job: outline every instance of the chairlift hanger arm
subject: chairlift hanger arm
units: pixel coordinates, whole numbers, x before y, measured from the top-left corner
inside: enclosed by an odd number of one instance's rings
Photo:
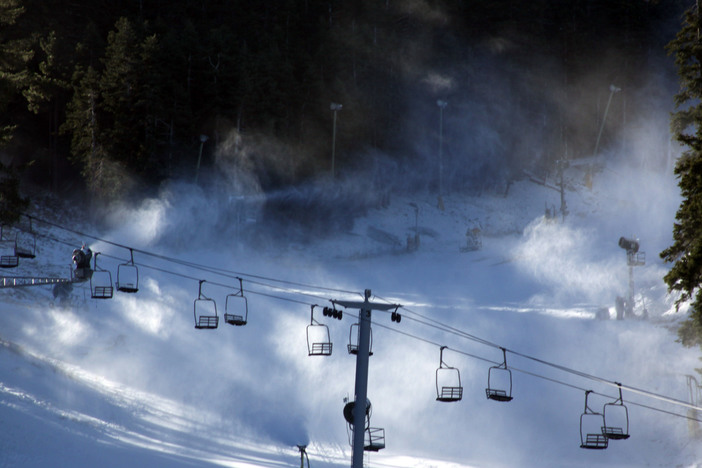
[[[202,285],[207,281],[205,280],[200,279],[199,282],[199,288],[198,299],[212,300],[209,297],[205,296],[202,292]]]
[[[374,310],[387,311],[392,309],[396,310],[403,306],[396,304],[390,304],[376,303],[364,301],[352,301],[330,300],[333,305],[338,305],[342,307],[355,309]]]

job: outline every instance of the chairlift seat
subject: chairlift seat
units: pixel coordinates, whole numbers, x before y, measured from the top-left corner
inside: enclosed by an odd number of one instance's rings
[[[580,447],[586,449],[606,449],[608,446],[608,438],[602,434],[591,433],[586,435],[585,441],[581,445]]]
[[[618,440],[623,440],[627,439],[631,436],[621,428],[617,427],[603,426],[602,429],[602,434],[609,439]]]
[[[17,257],[31,259],[35,258],[36,256],[35,254],[28,250],[19,247],[15,249],[15,254]]]
[[[227,295],[225,301],[225,310],[224,317],[225,323],[235,326],[243,326],[247,324],[248,314],[248,302],[246,298],[243,294],[243,287],[241,287],[239,292],[237,293]]]
[[[358,345],[356,344],[348,344],[347,346],[348,352],[349,354],[356,355],[358,354]],[[373,354],[373,350],[369,351],[369,356],[372,356]]]
[[[3,255],[1,256],[0,257],[0,267],[5,268],[13,268],[18,266],[19,262],[19,257],[16,255]]]
[[[15,254],[17,257],[24,258],[32,259],[36,257],[35,252],[26,247],[16,245],[15,250]]]
[[[497,389],[491,389],[486,389],[486,394],[487,398],[497,401],[504,402],[510,402],[513,398],[512,396],[508,395],[506,391]]]
[[[364,451],[378,452],[380,450],[385,448],[385,432],[384,428],[373,428],[369,427],[366,431],[366,436],[364,442]]]
[[[236,326],[241,326],[246,325],[247,322],[243,316],[232,314],[225,313],[224,317],[226,323]]]
[[[463,386],[454,387],[442,386],[439,394],[436,400],[442,402],[451,402],[460,401],[462,398]]]
[[[119,283],[118,281],[117,286],[118,291],[128,293],[134,293],[138,292],[138,289],[135,284],[131,283]]]

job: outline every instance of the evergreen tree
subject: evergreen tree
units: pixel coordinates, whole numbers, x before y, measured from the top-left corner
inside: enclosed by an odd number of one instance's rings
[[[25,11],[19,0],[0,0],[0,110],[4,115],[0,124],[0,142],[8,142],[17,123],[9,121],[6,110],[22,87],[27,78],[26,64],[32,58],[33,54],[30,41],[26,38],[18,38],[11,27]]]
[[[71,134],[71,159],[80,169],[81,174],[89,187],[96,189],[101,185],[100,170],[104,156],[100,142],[100,128],[98,118],[98,110],[100,106],[99,73],[91,67],[84,71],[79,66],[74,75],[74,90],[73,97],[66,110],[66,120],[60,131]]]
[[[675,96],[675,103],[678,109],[672,116],[671,127],[676,138],[686,149],[675,165],[675,174],[678,179],[683,199],[677,212],[673,230],[673,245],[664,250],[660,255],[666,262],[672,262],[673,266],[664,278],[670,292],[675,291],[681,293],[676,305],[691,299],[690,317],[682,326],[678,333],[681,341],[688,346],[702,343],[702,249],[702,53],[701,20],[698,0],[696,5],[686,11],[681,29],[674,40],[668,44],[669,53],[674,55],[680,82],[680,90]]]

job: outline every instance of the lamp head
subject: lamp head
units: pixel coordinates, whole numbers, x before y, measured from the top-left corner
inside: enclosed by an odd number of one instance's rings
[[[627,251],[627,253],[631,252],[632,253],[637,253],[639,249],[639,244],[638,240],[626,238],[621,236],[618,242],[619,247]]]

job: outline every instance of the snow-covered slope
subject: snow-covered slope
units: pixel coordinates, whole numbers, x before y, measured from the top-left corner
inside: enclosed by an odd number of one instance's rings
[[[116,293],[112,300],[90,300],[87,285],[77,285],[63,303],[48,286],[0,290],[0,421],[0,466],[296,466],[300,459],[297,444],[306,444],[312,466],[348,466],[351,454],[342,410],[344,397],[353,397],[355,360],[345,351],[356,312],[346,310],[342,321],[325,318],[316,308],[315,319],[328,326],[334,346],[332,357],[307,356],[307,327],[310,323],[310,304],[329,305],[328,299],[361,298],[357,293],[371,288],[375,300],[403,304],[401,324],[376,312],[368,394],[373,404],[372,425],[386,430],[386,449],[368,457],[372,466],[696,466],[702,463],[702,452],[687,426],[697,424],[656,409],[686,416],[687,408],[627,392],[631,438],[601,451],[581,450],[579,425],[586,389],[595,390],[589,404],[600,409],[617,390],[606,384],[570,374],[509,352],[508,363],[513,369],[513,401],[502,404],[485,399],[489,363],[503,360],[499,349],[466,338],[466,334],[548,362],[687,402],[686,374],[695,374],[699,353],[676,344],[674,328],[684,312],[676,312],[661,280],[665,269],[656,255],[669,244],[674,214],[679,201],[673,177],[628,166],[598,172],[591,190],[582,185],[583,173],[577,168],[568,170],[568,217],[554,221],[544,220],[545,207],[560,207],[560,193],[526,178],[511,185],[507,193],[446,194],[440,210],[435,195],[393,193],[386,207],[373,208],[336,236],[266,237],[276,242],[251,242],[256,223],[222,218],[223,207],[205,191],[183,185],[137,207],[116,212],[110,229],[74,224],[81,214],[59,215],[58,209],[33,213],[74,232],[35,221],[33,227],[39,234],[36,260],[22,259],[20,267],[8,274],[66,277],[72,249],[85,240],[100,256],[101,265],[116,274],[117,264],[129,258],[128,250],[87,236],[93,236],[134,248],[141,282],[138,294]],[[202,279],[204,294],[216,300],[221,315],[227,294],[234,292],[241,276],[250,308],[247,326],[201,330],[193,329],[193,305]],[[619,236],[638,237],[648,263],[635,269],[638,315],[646,308],[649,320],[595,320],[595,313],[605,307],[614,318],[614,298],[627,295],[628,275],[625,253],[616,245]],[[437,403],[435,378],[440,346],[448,346],[443,360],[460,371],[464,393],[461,402]],[[465,252],[466,231],[479,227],[482,249]],[[409,252],[406,245],[419,232],[419,248]],[[182,261],[176,263],[140,252],[145,251]],[[235,236],[248,229],[247,244]]]

